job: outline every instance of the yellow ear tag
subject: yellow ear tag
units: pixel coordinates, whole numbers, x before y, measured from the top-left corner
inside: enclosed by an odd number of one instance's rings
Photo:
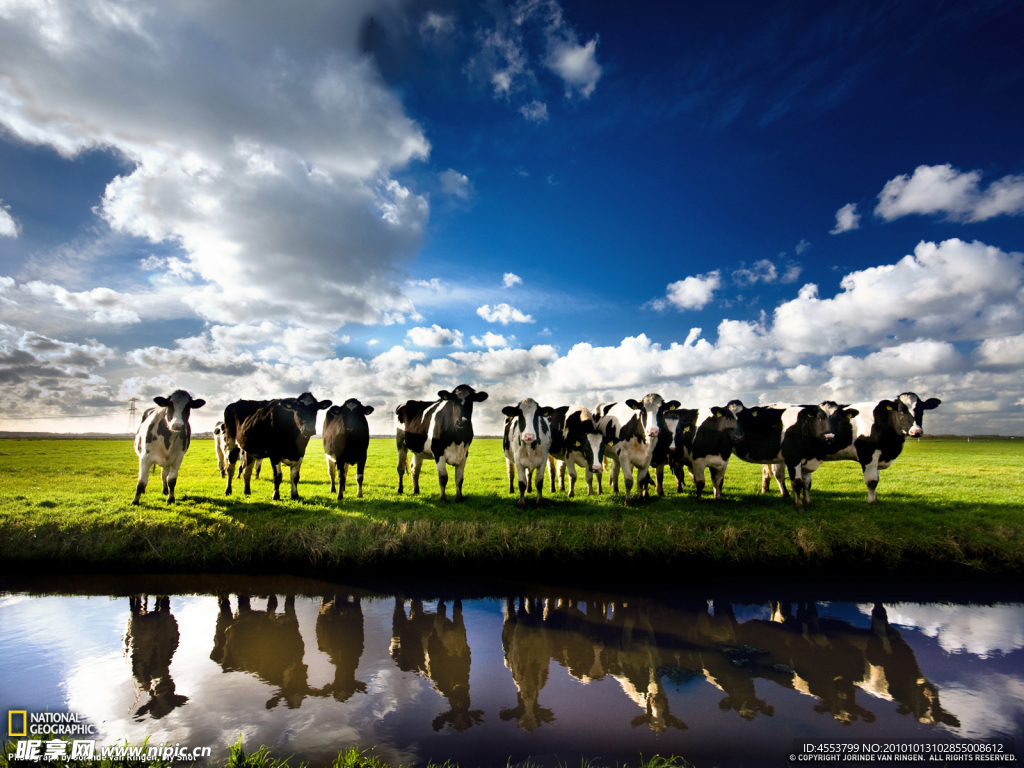
[[[893,409],[892,406],[887,406],[887,410],[890,411],[894,410]]]
[[[752,416],[756,418],[757,416],[757,412],[756,410],[752,412]]]
[[[684,432],[687,432],[691,430],[691,428],[690,426],[686,426],[684,430]]]

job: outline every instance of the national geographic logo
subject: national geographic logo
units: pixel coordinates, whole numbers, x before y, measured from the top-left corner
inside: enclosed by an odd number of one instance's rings
[[[23,737],[28,735],[28,715],[27,711],[20,711],[12,710],[8,712],[8,737]]]
[[[8,710],[8,737],[45,736],[49,735],[58,736],[96,736],[96,728],[75,713],[65,712],[29,712],[25,710]]]

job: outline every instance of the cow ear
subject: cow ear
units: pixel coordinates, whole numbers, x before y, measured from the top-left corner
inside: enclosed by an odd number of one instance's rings
[[[317,410],[324,410],[328,408],[332,405],[332,401],[328,399],[329,400],[324,400],[319,402],[317,406]]]
[[[673,400],[665,404],[668,410],[673,410],[678,409],[681,405],[679,401]]]
[[[193,409],[197,409],[203,407],[207,402],[203,399],[195,399],[191,401],[190,406]]]
[[[399,420],[403,422],[405,421],[405,411],[408,403],[403,403],[397,407],[395,413]]]
[[[477,402],[482,402],[488,399],[488,393],[482,391],[480,392],[476,392],[473,396],[473,400]]]
[[[941,400],[937,398],[931,398],[921,404],[923,409],[928,410],[935,409],[941,404]]]
[[[170,399],[160,396],[154,397],[154,402],[159,406],[164,407],[168,407],[170,404]]]
[[[632,409],[636,410],[640,410],[642,407],[641,403],[640,403],[634,399],[629,399],[625,401],[626,405]]]
[[[501,412],[506,416],[511,417],[517,417],[521,415],[521,411],[518,407],[514,406],[507,406],[503,407]]]
[[[539,409],[539,413],[546,418],[550,418],[554,412],[554,408],[547,406],[541,406]]]
[[[365,415],[369,415],[373,413],[374,411],[374,407],[372,406],[363,406],[362,409],[362,413]]]
[[[446,390],[442,390],[438,392],[438,396],[440,400],[445,401],[449,400],[451,397],[451,393]]]
[[[568,411],[570,406],[566,405],[567,406],[561,406],[553,409],[553,413],[557,414],[564,417]]]
[[[847,409],[843,412],[849,420],[859,415],[859,410],[855,409]]]

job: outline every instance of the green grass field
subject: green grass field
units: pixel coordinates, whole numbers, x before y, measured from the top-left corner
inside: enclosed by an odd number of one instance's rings
[[[899,460],[881,475],[878,506],[868,506],[860,468],[853,462],[826,463],[815,475],[810,510],[797,511],[775,491],[760,496],[760,467],[734,459],[729,465],[723,502],[694,499],[691,484],[679,495],[669,474],[666,495],[625,509],[620,495],[588,496],[581,476],[575,500],[546,490],[544,505],[519,511],[508,492],[500,439],[475,440],[467,466],[464,503],[439,503],[436,470],[425,464],[419,496],[398,496],[394,440],[372,440],[362,500],[355,498],[353,470],[344,502],[332,496],[320,439],[310,442],[303,468],[299,502],[288,501],[287,470],[282,502],[271,502],[270,466],[247,498],[236,480],[234,495],[225,498],[211,440],[195,440],[183,463],[174,506],[165,504],[157,468],[139,507],[132,507],[138,463],[129,440],[1,439],[0,452],[0,565],[7,573],[59,570],[197,572],[261,571],[328,574],[425,568],[478,573],[515,566],[540,578],[550,572],[644,568],[646,572],[690,570],[695,573],[759,570],[796,574],[852,572],[1003,575],[1024,573],[1024,440],[910,440]]]

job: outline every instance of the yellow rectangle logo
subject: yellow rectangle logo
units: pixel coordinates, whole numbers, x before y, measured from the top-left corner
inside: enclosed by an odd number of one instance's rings
[[[27,711],[18,711],[12,710],[8,712],[8,737],[22,737],[27,736],[28,726],[28,720]],[[15,731],[15,723],[17,716],[21,716],[21,726],[20,731]]]

